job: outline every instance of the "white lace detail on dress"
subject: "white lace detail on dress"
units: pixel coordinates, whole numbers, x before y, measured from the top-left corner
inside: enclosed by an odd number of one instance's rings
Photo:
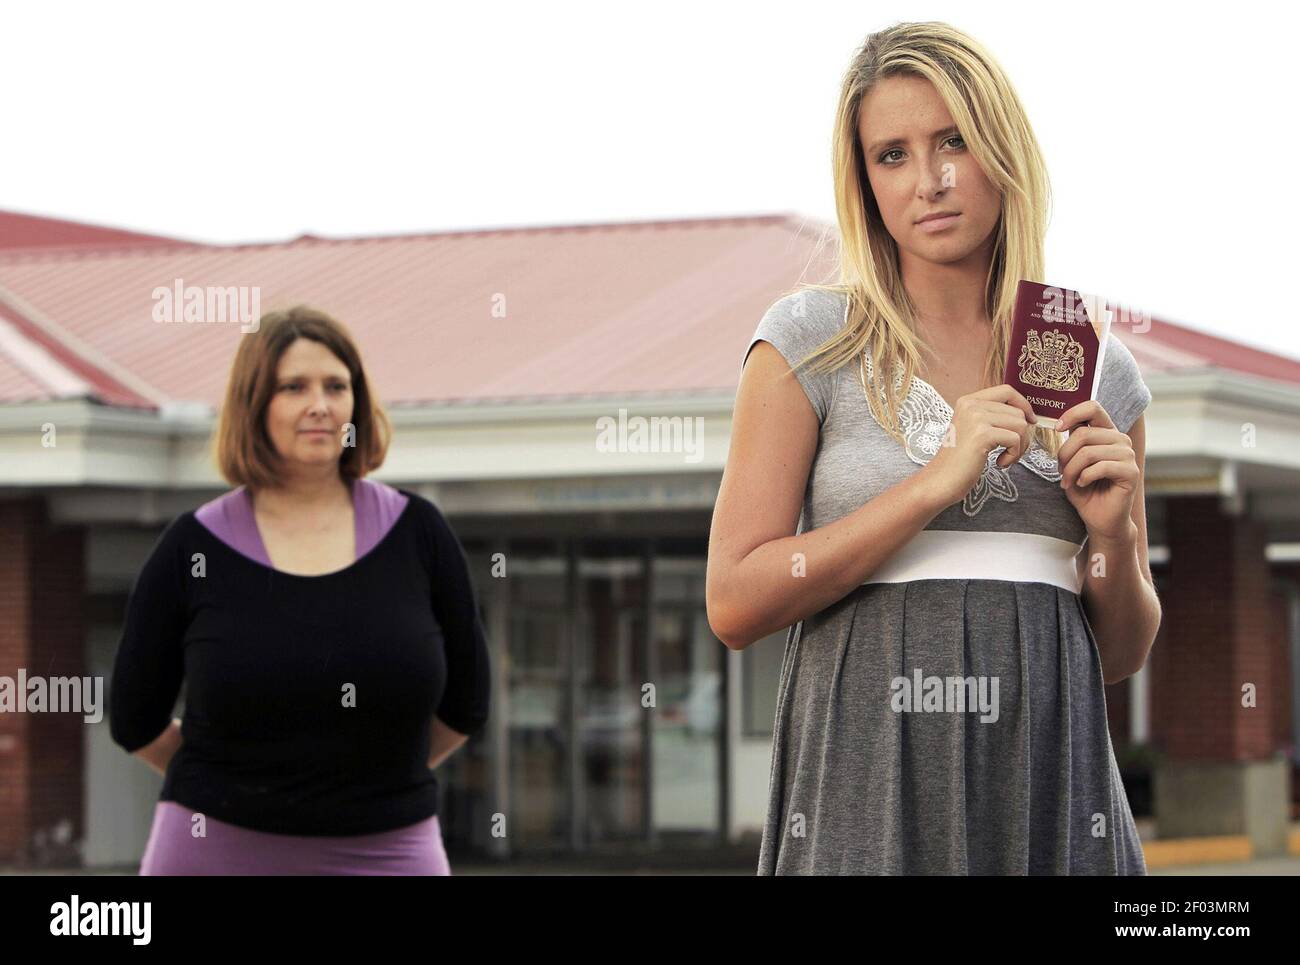
[[[907,454],[914,462],[925,466],[937,453],[955,413],[937,390],[918,376],[914,376],[912,389],[900,405],[899,421]],[[969,516],[976,515],[990,496],[1013,503],[1018,497],[1018,491],[1007,469],[996,466],[996,460],[1006,448],[999,445],[990,452],[985,470],[977,484],[967,493],[962,502],[963,511]],[[1026,468],[1049,482],[1059,482],[1061,475],[1055,458],[1035,441],[1019,461]],[[865,384],[875,385],[874,371],[870,355],[864,352]],[[902,372],[895,369],[894,388],[901,391]],[[872,410],[872,417],[883,430],[883,425]]]

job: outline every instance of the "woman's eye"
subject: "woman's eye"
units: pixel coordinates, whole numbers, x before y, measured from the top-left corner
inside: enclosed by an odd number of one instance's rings
[[[883,153],[878,160],[882,163],[891,164],[886,159],[891,155],[901,150],[896,148]],[[944,144],[947,144],[955,140],[961,142],[961,146],[965,146],[964,139],[957,135],[953,135],[945,140]]]

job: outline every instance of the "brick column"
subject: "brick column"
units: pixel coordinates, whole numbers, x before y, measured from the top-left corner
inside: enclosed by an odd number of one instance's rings
[[[1222,511],[1217,497],[1175,497],[1167,500],[1167,537],[1170,554],[1168,588],[1162,598],[1163,624],[1152,665],[1156,698],[1153,737],[1162,756],[1156,775],[1156,814],[1159,837],[1248,834],[1258,855],[1285,852],[1289,793],[1284,748],[1277,745],[1277,704],[1288,699],[1289,682],[1277,673],[1276,605],[1262,524],[1245,515],[1232,517]],[[1243,685],[1254,684],[1256,706],[1243,707]]]
[[[41,499],[0,502],[0,676],[11,678],[16,689],[20,667],[29,678],[82,677],[85,673],[85,632],[83,608],[85,570],[84,530],[80,527],[51,528]],[[84,722],[80,713],[0,713],[0,865],[27,867],[76,865],[83,836],[83,758]]]

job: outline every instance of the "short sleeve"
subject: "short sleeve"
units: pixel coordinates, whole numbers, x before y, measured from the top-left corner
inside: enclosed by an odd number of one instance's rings
[[[746,349],[741,365],[742,369],[754,345],[761,340],[771,343],[791,367],[795,367],[816,349],[841,329],[848,302],[842,295],[817,289],[807,289],[784,296],[771,305],[760,321]],[[812,405],[820,423],[825,421],[833,400],[836,379],[834,373],[824,372],[812,373],[811,364],[795,370],[795,375]]]
[[[444,517],[434,504],[426,501],[429,526],[433,544],[435,569],[432,594],[434,611],[443,633],[447,670],[447,679],[443,697],[436,711],[437,718],[460,734],[473,735],[481,729],[488,719],[490,690],[490,672],[485,632],[481,622],[467,559],[462,546]]]
[[[1112,332],[1108,333],[1106,352],[1102,365],[1102,373],[1097,398],[1119,431],[1126,434],[1151,401],[1152,396],[1141,375],[1137,363],[1128,347]]]
[[[115,743],[132,753],[155,741],[170,724],[184,676],[183,641],[188,615],[185,572],[188,562],[182,557],[179,516],[164,529],[137,577],[128,597],[123,631],[115,659],[109,694],[110,734]]]

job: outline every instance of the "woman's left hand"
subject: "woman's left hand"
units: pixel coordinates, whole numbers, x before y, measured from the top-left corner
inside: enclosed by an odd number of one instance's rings
[[[1096,400],[1088,400],[1067,410],[1060,418],[1058,431],[1071,431],[1058,455],[1066,496],[1084,522],[1090,537],[1097,539],[1122,538],[1132,524],[1131,513],[1140,475],[1130,437],[1118,431],[1108,414]]]

